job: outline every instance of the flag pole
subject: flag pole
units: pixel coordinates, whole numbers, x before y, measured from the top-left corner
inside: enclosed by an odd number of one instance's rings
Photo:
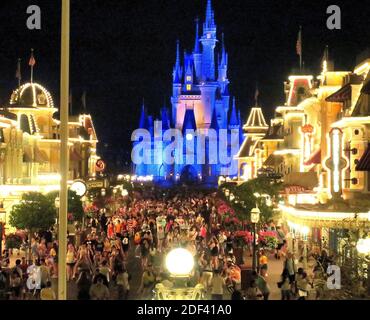
[[[21,60],[19,57],[18,62],[18,75],[17,73],[18,77],[18,89],[20,88],[21,84]]]
[[[31,83],[33,83],[33,71],[34,65],[35,64],[31,63]],[[34,55],[34,50],[32,47],[31,52],[31,59],[33,59]]]
[[[301,47],[300,58],[300,70],[302,71],[303,62],[302,58],[303,52],[303,48],[302,33],[302,26],[300,26],[300,43]]]

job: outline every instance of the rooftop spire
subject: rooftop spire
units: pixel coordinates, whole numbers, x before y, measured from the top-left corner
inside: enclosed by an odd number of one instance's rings
[[[212,115],[212,117],[210,127],[211,129],[218,130],[219,128],[217,117],[216,108],[214,108]]]
[[[224,37],[224,33],[222,33],[222,59],[220,64],[223,66],[226,66],[228,63],[228,57],[226,51]]]
[[[232,113],[231,113],[229,125],[232,126],[238,126],[239,124],[236,108],[236,100],[234,96],[233,101]]]
[[[177,40],[177,48],[176,59],[176,63],[174,68],[173,79],[174,83],[180,83],[181,75],[180,57],[180,42],[181,41]]]
[[[199,54],[200,53],[199,36],[199,19],[198,16],[195,20],[196,24],[196,32],[195,37],[194,52],[195,54]]]
[[[212,3],[211,0],[208,0],[207,4],[206,13],[206,18],[205,25],[210,28],[214,27],[214,15],[212,7]]]
[[[147,117],[145,107],[145,102],[143,97],[143,100],[141,114],[139,126],[140,129],[145,129],[147,124]]]

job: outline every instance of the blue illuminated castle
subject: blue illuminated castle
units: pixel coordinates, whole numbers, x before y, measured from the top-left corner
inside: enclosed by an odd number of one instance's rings
[[[243,139],[242,126],[240,115],[236,108],[235,99],[230,99],[228,74],[228,55],[226,51],[223,34],[221,43],[217,38],[217,32],[211,0],[208,0],[205,21],[203,25],[203,35],[201,36],[199,21],[196,22],[195,42],[193,52],[189,53],[185,52],[181,60],[179,40],[177,44],[176,62],[173,71],[173,88],[171,100],[172,108],[171,112],[166,108],[162,108],[159,120],[153,121],[153,117],[148,115],[143,104],[140,122],[140,129],[147,129],[151,135],[152,157],[158,156],[170,142],[164,142],[161,150],[155,147],[155,133],[160,120],[163,133],[170,128],[180,129],[192,148],[185,146],[176,149],[175,154],[183,160],[174,164],[159,163],[134,165],[134,174],[141,177],[153,176],[155,182],[180,182],[197,181],[212,185],[217,183],[218,177],[222,175],[233,177],[237,175],[237,162],[233,159]],[[205,139],[205,162],[197,163],[200,139]],[[215,138],[208,135],[210,128],[220,134]],[[189,156],[190,148],[194,153],[195,162]],[[198,134],[191,135],[192,130],[197,131]],[[225,161],[225,157],[230,161],[227,165]],[[226,134],[226,139],[220,139]]]

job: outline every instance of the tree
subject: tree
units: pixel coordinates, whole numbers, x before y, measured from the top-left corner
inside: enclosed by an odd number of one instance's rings
[[[259,177],[248,181],[240,185],[237,185],[233,183],[226,183],[220,186],[221,191],[228,189],[233,196],[229,201],[236,213],[238,218],[243,221],[250,220],[250,212],[257,204],[261,212],[261,222],[267,222],[272,218],[273,212],[273,207],[266,199],[266,195],[272,200],[278,198],[282,184],[275,182],[267,177]],[[261,196],[257,196],[258,193]]]
[[[53,204],[48,197],[40,193],[34,192],[23,194],[21,202],[18,204],[13,206],[12,210],[10,214],[10,225],[18,229],[25,230],[28,232],[28,240],[30,244],[31,239],[33,234],[42,230],[48,230],[54,225],[56,216],[56,212]],[[29,250],[31,251],[30,245],[29,246]],[[31,253],[29,255],[31,258]]]
[[[81,199],[74,191],[70,190],[68,190],[68,213],[71,213],[73,216],[73,220],[81,222],[83,218],[84,215],[83,206]],[[59,197],[59,193],[60,192],[56,191],[55,192],[51,192],[47,194],[47,197],[51,203],[53,208],[54,212],[56,212],[55,201],[56,198]]]

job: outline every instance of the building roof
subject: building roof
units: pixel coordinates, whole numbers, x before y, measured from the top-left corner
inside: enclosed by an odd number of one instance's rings
[[[194,110],[192,109],[187,109],[185,113],[183,124],[183,132],[184,134],[185,130],[196,130],[196,124]]]
[[[287,174],[284,178],[284,185],[291,185],[304,187],[307,190],[313,190],[313,188],[317,187],[319,182],[318,180],[317,173],[315,172],[294,172]]]
[[[253,152],[258,142],[259,141],[252,138],[254,137],[250,136],[247,136],[242,145],[240,149],[238,155],[237,153],[236,158],[240,158],[251,157],[253,154]]]
[[[311,154],[310,158],[306,161],[305,160],[304,165],[308,166],[314,164],[321,164],[321,149],[318,150]]]
[[[262,140],[282,140],[284,139],[283,130],[283,125],[281,124],[275,124],[277,125],[270,126],[265,136]]]
[[[54,108],[54,104],[53,99],[49,91],[39,84],[37,83],[27,83],[13,91],[10,101],[10,108],[14,107],[33,108]]]
[[[258,107],[253,107],[248,118],[247,122],[245,126],[248,127],[268,127],[268,126],[265,120],[262,110],[262,108]]]
[[[351,99],[352,95],[352,87],[349,83],[345,85],[328,97],[326,99],[327,102],[343,102]]]
[[[281,155],[277,155],[271,154],[266,160],[263,164],[264,166],[271,167],[276,167],[280,165],[280,164],[284,162],[284,157]]]
[[[359,161],[356,167],[356,171],[370,171],[370,143],[369,143],[367,148]]]
[[[0,117],[6,118],[11,120],[15,120],[15,121],[17,120],[17,116],[13,113],[12,113],[5,109],[0,109]]]

